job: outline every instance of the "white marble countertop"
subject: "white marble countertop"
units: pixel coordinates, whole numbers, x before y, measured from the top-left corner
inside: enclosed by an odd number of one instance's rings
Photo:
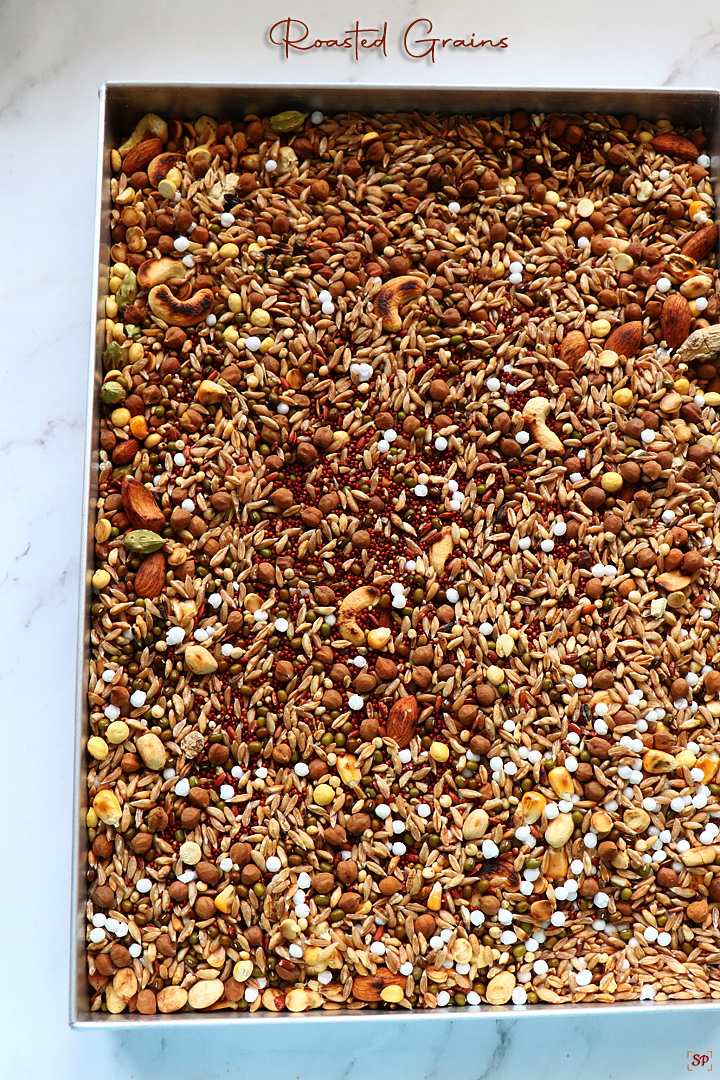
[[[335,1080],[373,1075],[377,1080],[455,1076],[509,1080],[522,1076],[545,1080],[574,1073],[588,1080],[684,1077],[694,1054],[720,1053],[720,1014],[629,1010],[621,1015],[521,1015],[471,1022],[436,1021],[347,1024],[224,1029],[188,1028],[165,1035],[152,1030],[72,1032],[67,1024],[73,719],[85,394],[88,353],[98,86],[105,80],[485,85],[706,86],[720,85],[720,23],[717,0],[699,0],[680,8],[670,0],[638,4],[576,0],[569,14],[526,0],[508,6],[432,0],[367,0],[342,14],[317,0],[255,4],[245,0],[215,0],[210,4],[153,0],[5,0],[0,17],[0,123],[2,127],[0,333],[2,524],[0,528],[0,711],[4,727],[1,796],[6,839],[3,848],[0,1076],[38,1080],[86,1077],[103,1080],[160,1077],[220,1078],[249,1070],[279,1079]],[[296,51],[286,60],[266,39],[271,25],[290,16],[307,23],[312,37],[336,37],[356,23],[372,28],[388,21],[386,57],[377,49],[355,61],[346,49]],[[402,54],[404,27],[427,16],[437,36],[508,39],[507,49],[438,49],[435,64]],[[690,1070],[704,1075],[711,1061]]]

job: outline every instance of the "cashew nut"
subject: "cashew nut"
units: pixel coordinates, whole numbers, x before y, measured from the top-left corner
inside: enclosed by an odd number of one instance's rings
[[[182,261],[169,258],[162,258],[154,260],[148,260],[141,265],[137,272],[137,280],[140,288],[148,290],[158,285],[185,279],[186,269]]]
[[[382,286],[375,300],[375,312],[382,322],[383,329],[389,332],[399,332],[402,328],[402,321],[399,314],[399,309],[404,303],[421,295],[424,288],[424,281],[418,277],[408,276],[401,276],[392,279]]]
[[[187,163],[191,166],[197,175],[198,171],[202,169],[206,171],[208,170],[212,161],[212,156],[207,146],[203,145],[189,150],[186,156]]]
[[[695,847],[681,853],[680,857],[685,866],[691,867],[712,865],[720,856],[720,845],[716,844]]]
[[[167,324],[184,327],[193,325],[201,321],[211,312],[214,300],[213,290],[209,289],[202,289],[195,293],[189,300],[183,301],[177,299],[166,284],[160,284],[151,289],[148,299],[149,305],[154,315],[161,319]]]
[[[390,628],[386,627],[378,627],[368,632],[367,637],[367,645],[371,648],[377,650],[382,650],[389,641],[392,636],[392,632]]]
[[[697,271],[697,264],[695,260],[689,256],[675,252],[665,258],[665,263],[667,271],[680,281],[684,281],[693,276]]]
[[[208,380],[202,380],[198,388],[197,395],[197,399],[201,405],[206,406],[217,404],[227,396],[227,391],[218,383]]]
[[[281,147],[277,155],[277,175],[283,175],[291,171],[298,166],[297,156],[292,147]]]
[[[195,129],[199,145],[187,152],[186,159],[188,164],[196,170],[200,166],[207,169],[211,165],[212,155],[208,148],[215,140],[217,129],[217,122],[208,116],[201,116],[195,124]]]
[[[208,193],[208,197],[212,200],[222,200],[228,195],[234,195],[239,181],[239,173],[232,172],[222,177],[212,185]]]
[[[534,438],[542,448],[549,452],[560,454],[564,451],[563,444],[556,434],[547,427],[546,421],[551,409],[550,401],[543,397],[530,398],[523,410],[523,418],[529,425],[532,434]]]
[[[704,328],[698,329],[689,336],[676,351],[674,362],[692,364],[697,360],[709,362],[720,354],[720,325],[711,325]]]
[[[438,576],[442,574],[447,560],[453,549],[452,526],[445,526],[441,531],[439,538],[430,546],[428,553],[428,557],[431,564]]]
[[[165,198],[173,198],[182,181],[182,174],[177,166],[183,159],[182,155],[168,152],[159,155],[152,159],[148,166],[147,171],[150,184]]]
[[[119,152],[122,157],[146,138],[157,138],[164,144],[168,138],[168,132],[167,123],[157,114],[149,113],[140,120],[132,134],[119,148]]]
[[[527,791],[521,800],[522,824],[527,825],[533,824],[540,819],[547,803],[546,799],[541,793],[534,791]]]
[[[359,646],[365,644],[365,633],[357,622],[357,615],[362,611],[371,607],[379,596],[379,590],[373,586],[362,586],[352,591],[341,601],[338,611],[338,626],[341,636],[352,644]]]
[[[197,138],[199,144],[206,145],[213,143],[216,139],[217,128],[218,126],[217,121],[206,115],[201,115],[194,125]]]

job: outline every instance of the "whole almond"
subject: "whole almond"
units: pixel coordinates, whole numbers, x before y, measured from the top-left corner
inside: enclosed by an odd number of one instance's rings
[[[718,236],[718,226],[713,223],[707,225],[695,232],[691,238],[685,243],[681,249],[681,254],[692,259],[697,263],[708,255],[716,248]]]
[[[575,363],[583,357],[589,348],[587,340],[582,332],[578,330],[573,330],[565,335],[560,345],[559,355],[562,362],[572,367]]]
[[[137,596],[147,599],[155,599],[163,590],[165,586],[165,556],[161,551],[157,551],[145,558],[136,573],[134,583],[135,592]]]
[[[390,711],[386,726],[387,736],[395,740],[401,750],[405,748],[410,742],[415,732],[418,714],[418,706],[417,699],[411,694],[394,703]]]
[[[353,981],[353,993],[355,998],[361,1001],[372,1003],[382,1000],[382,990],[389,986],[398,986],[404,991],[407,979],[401,975],[392,973],[388,968],[379,967],[374,975],[356,977]]]
[[[158,505],[152,493],[142,484],[130,476],[125,476],[122,483],[121,493],[124,509],[129,521],[135,528],[159,531],[165,528],[165,517]]]
[[[149,164],[162,150],[162,142],[158,139],[149,139],[140,143],[135,147],[129,151],[122,164],[122,170],[128,178],[134,173],[140,171],[144,171]]]
[[[661,134],[652,139],[652,144],[658,151],[669,156],[678,157],[690,161],[696,161],[699,152],[697,147],[689,140],[676,134]]]
[[[613,351],[619,356],[623,356],[627,358],[634,356],[641,344],[643,334],[641,321],[635,321],[622,324],[614,329],[605,342],[605,349]]]
[[[685,297],[679,294],[673,294],[666,299],[663,305],[661,316],[662,331],[669,348],[675,348],[682,344],[688,337],[692,320],[692,314],[689,303]]]

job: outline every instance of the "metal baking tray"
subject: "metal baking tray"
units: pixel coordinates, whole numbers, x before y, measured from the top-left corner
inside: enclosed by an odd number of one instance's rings
[[[93,540],[98,476],[99,391],[102,381],[102,353],[104,349],[104,308],[109,276],[110,151],[132,131],[140,118],[148,112],[190,120],[204,114],[222,118],[241,118],[249,113],[268,114],[291,108],[329,113],[415,111],[498,116],[511,111],[628,114],[653,121],[663,117],[691,126],[702,125],[708,137],[716,195],[720,197],[720,91],[713,89],[642,89],[347,86],[304,84],[245,85],[104,83],[99,92],[99,129],[95,223],[95,262],[93,277],[81,550],[76,695],[73,830],[73,868],[70,985],[70,1025],[77,1028],[92,1028],[101,1023],[133,1028],[139,1023],[174,1027],[191,1024],[326,1023],[331,1020],[391,1022],[395,1020],[476,1021],[512,1014],[513,1018],[540,1013],[606,1013],[630,1008],[646,1014],[682,1010],[686,1014],[719,1007],[716,1002],[627,1002],[610,1005],[594,1004],[452,1007],[401,1013],[364,1010],[316,1011],[306,1014],[225,1012],[144,1016],[138,1013],[114,1015],[90,1011],[85,958],[85,926],[87,834],[85,824],[87,806],[85,746],[90,733],[87,696]]]

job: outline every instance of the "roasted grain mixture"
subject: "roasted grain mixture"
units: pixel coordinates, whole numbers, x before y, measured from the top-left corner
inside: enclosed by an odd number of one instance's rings
[[[405,1009],[510,1004],[720,997],[720,665],[717,572],[720,543],[720,324],[714,201],[704,134],[625,116],[307,115],[292,110],[275,116],[181,121],[148,114],[112,156],[111,274],[107,299],[90,663],[88,969],[93,1011]]]

